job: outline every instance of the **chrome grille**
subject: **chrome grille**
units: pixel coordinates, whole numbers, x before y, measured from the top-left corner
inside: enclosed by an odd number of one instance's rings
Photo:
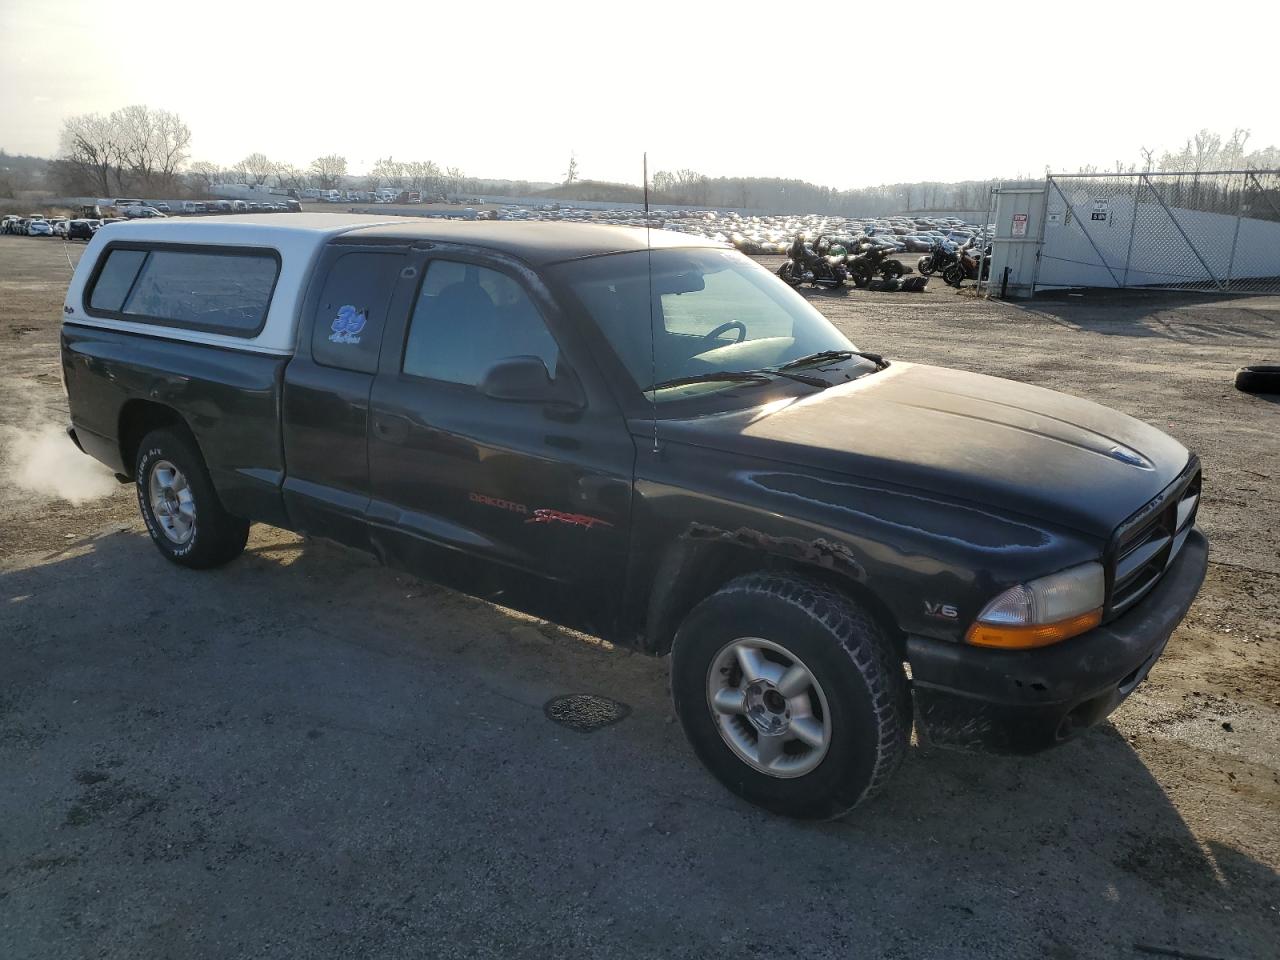
[[[1187,468],[1172,484],[1120,526],[1112,540],[1108,566],[1109,599],[1107,609],[1108,619],[1124,612],[1152,589],[1178,554],[1195,522],[1201,489],[1201,473],[1198,461],[1193,457]]]

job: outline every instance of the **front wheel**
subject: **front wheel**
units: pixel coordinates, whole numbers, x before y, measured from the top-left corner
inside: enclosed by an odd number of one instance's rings
[[[793,262],[789,260],[781,265],[776,272],[777,276],[786,283],[791,286],[797,286],[800,282],[795,275]]]
[[[170,429],[159,429],[146,434],[138,450],[135,473],[137,494],[140,510],[154,544],[167,559],[180,565],[199,569],[223,565],[238,556],[247,544],[249,521],[228,514],[223,508],[210,479],[204,460],[189,435]]]
[[[921,275],[928,276],[932,274],[933,270],[933,260],[932,256],[922,256],[917,263],[917,270]]]
[[[848,597],[821,584],[794,575],[754,573],[736,579],[697,606],[680,626],[672,650],[672,688],[675,708],[693,748],[706,767],[731,791],[773,812],[808,820],[838,817],[875,794],[886,783],[906,753],[911,727],[909,692],[900,662],[874,620]]]
[[[881,271],[883,278],[887,281],[893,281],[903,276],[904,272],[902,264],[895,260],[887,260],[882,266]]]
[[[956,288],[960,287],[964,279],[964,271],[958,264],[951,264],[943,272],[942,277],[945,283]]]

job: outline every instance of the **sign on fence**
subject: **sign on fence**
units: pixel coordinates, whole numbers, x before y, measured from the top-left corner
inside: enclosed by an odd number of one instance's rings
[[[1109,202],[1107,197],[1099,197],[1094,199],[1091,220],[1105,222],[1108,216]]]
[[[1012,237],[1025,237],[1027,232],[1028,215],[1024,213],[1014,213],[1012,219]]]

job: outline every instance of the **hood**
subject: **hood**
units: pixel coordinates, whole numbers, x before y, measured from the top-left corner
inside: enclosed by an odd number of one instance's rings
[[[1028,384],[944,368],[896,362],[887,370],[802,398],[730,413],[663,422],[661,429],[668,440],[911,488],[1041,519],[1103,538],[1174,480],[1188,462],[1189,451],[1165,433],[1141,421],[1095,403]]]

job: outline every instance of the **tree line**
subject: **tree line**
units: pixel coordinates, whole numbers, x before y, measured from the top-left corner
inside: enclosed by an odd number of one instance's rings
[[[300,190],[311,188],[326,190],[356,185],[372,191],[384,186],[428,193],[458,192],[474,188],[477,182],[455,166],[442,167],[433,161],[402,161],[389,157],[380,159],[366,175],[352,176],[347,158],[337,153],[318,156],[303,168],[255,151],[231,166],[190,158],[191,128],[175,113],[135,104],[107,114],[91,113],[68,117],[62,124],[58,157],[49,163],[49,185],[66,194],[109,196],[131,194],[154,196],[207,195],[216,184],[230,183]]]
[[[1103,178],[1113,175],[1125,175],[1126,179],[1116,179],[1111,187],[1123,193],[1131,191],[1138,202],[1154,202],[1157,198],[1170,206],[1232,215],[1242,213],[1254,218],[1280,221],[1280,178],[1273,171],[1280,169],[1280,148],[1273,146],[1249,150],[1250,130],[1237,128],[1227,137],[1205,128],[1185,140],[1180,148],[1158,150],[1144,147],[1139,150],[1142,164],[1116,161],[1112,169],[1089,165],[1078,168],[1077,173]],[[1150,185],[1128,175],[1141,173],[1153,174]]]
[[[939,181],[886,184],[842,190],[795,179],[749,177],[709,177],[689,169],[659,171],[653,175],[650,199],[654,202],[677,205],[734,207],[776,212],[800,211],[851,216],[873,216],[917,210],[980,210],[988,206],[991,189],[999,180],[977,180],[947,183]]]
[[[367,173],[352,174],[346,156],[328,153],[300,166],[255,151],[231,166],[190,158],[191,130],[177,113],[134,104],[107,114],[90,113],[69,117],[63,122],[57,158],[47,164],[45,185],[67,195],[207,196],[217,184],[234,183],[288,190],[353,188],[371,190],[387,187],[430,195],[470,193],[635,202],[643,195],[636,186],[581,180],[577,157],[572,157],[562,186],[524,181],[485,180],[467,176],[460,168],[425,160],[379,159]],[[991,189],[999,180],[902,182],[842,190],[797,179],[746,177],[710,177],[688,168],[657,172],[651,177],[650,201],[672,205],[732,207],[775,212],[808,212],[862,217],[925,210],[973,211],[987,208]],[[1222,168],[1280,168],[1280,148],[1249,149],[1249,131],[1238,129],[1225,136],[1203,129],[1175,150],[1140,149],[1144,169],[1195,174]],[[1230,187],[1206,181],[1190,189],[1188,201],[1204,208],[1226,208],[1234,201]],[[0,196],[32,181],[30,171],[7,173],[0,168]],[[1139,172],[1139,164],[1117,161],[1114,170],[1087,166],[1080,173]]]

